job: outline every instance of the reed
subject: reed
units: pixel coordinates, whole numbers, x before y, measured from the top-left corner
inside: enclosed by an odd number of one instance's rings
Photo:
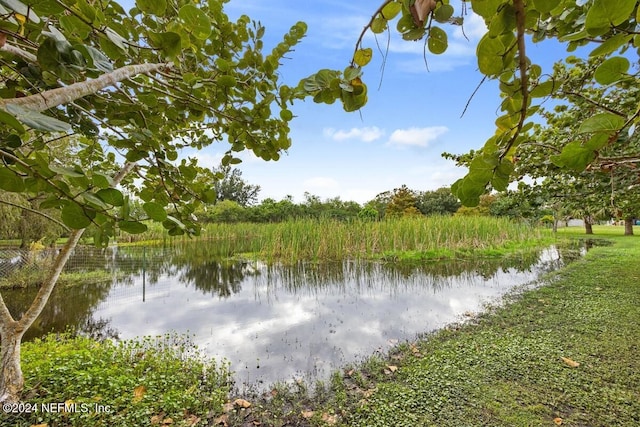
[[[362,221],[344,222],[328,219],[307,219],[267,224],[246,223],[230,224],[211,224],[206,227],[201,238],[194,241],[199,245],[207,242],[217,248],[216,252],[221,256],[250,256],[270,262],[294,263],[301,260],[324,261],[351,259],[410,258],[442,258],[455,256],[493,254],[509,251],[515,248],[539,245],[554,239],[548,231],[506,219],[489,217],[456,217],[435,216],[427,217],[402,218],[378,222],[368,222]]]

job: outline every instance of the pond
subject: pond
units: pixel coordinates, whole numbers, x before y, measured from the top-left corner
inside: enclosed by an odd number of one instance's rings
[[[52,331],[62,331],[70,327],[95,337],[128,339],[146,335],[161,335],[171,332],[191,335],[195,343],[209,356],[230,361],[237,385],[267,385],[275,381],[326,379],[337,368],[378,351],[385,352],[393,345],[468,317],[511,290],[532,283],[541,273],[553,270],[575,257],[575,250],[553,247],[516,257],[467,261],[440,261],[411,266],[368,262],[348,262],[328,264],[300,263],[292,267],[271,266],[258,262],[213,260],[202,248],[194,247],[190,249],[112,248],[106,251],[78,250],[68,264],[68,271],[84,272],[97,269],[106,270],[108,280],[97,284],[78,284],[74,287],[57,289],[27,339]],[[26,308],[36,290],[3,291],[14,316]]]

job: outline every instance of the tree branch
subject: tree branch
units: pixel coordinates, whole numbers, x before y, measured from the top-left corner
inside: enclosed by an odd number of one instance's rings
[[[18,47],[6,43],[0,47],[0,51],[2,51],[18,56],[31,63],[37,63],[37,57],[33,54],[29,52],[25,51]]]
[[[34,214],[39,215],[49,220],[62,227],[66,231],[70,230],[64,223],[52,217],[45,213],[29,207],[17,204],[4,200],[0,199],[0,204],[3,204],[24,210]]]
[[[83,81],[66,86],[50,90],[44,92],[20,98],[0,99],[0,108],[5,109],[9,105],[18,106],[33,111],[41,112],[60,105],[71,103],[76,100],[95,93],[107,87],[113,86],[117,83],[130,78],[139,74],[152,73],[158,70],[164,69],[173,66],[168,63],[144,63],[125,66],[108,73],[102,75],[96,79]]]
[[[609,112],[616,115],[620,116],[626,119],[627,117],[625,114],[607,106],[601,104],[591,99],[580,93],[575,92],[571,91],[562,91],[562,94],[574,96],[579,98],[592,105]]]
[[[18,322],[17,330],[22,331],[27,330],[41,313],[49,298],[66,263],[75,247],[76,247],[83,233],[87,229],[78,229],[71,232],[67,241],[59,253],[54,262],[52,269],[47,278],[40,288],[30,307],[22,316]],[[135,163],[128,162],[123,167],[113,178],[114,187],[118,185],[127,174],[135,167]],[[2,313],[2,305],[0,305],[0,316]]]
[[[522,94],[522,107],[520,113],[520,117],[514,133],[507,144],[504,151],[500,156],[500,161],[504,158],[514,145],[518,136],[524,125],[527,114],[529,98],[528,85],[527,60],[526,56],[525,25],[526,13],[525,11],[524,0],[513,0],[513,4],[515,9],[517,33],[517,37],[518,57],[519,61],[518,66],[520,74],[520,90]]]

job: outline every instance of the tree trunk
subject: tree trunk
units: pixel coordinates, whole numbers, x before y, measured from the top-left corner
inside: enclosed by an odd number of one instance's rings
[[[85,229],[79,229],[71,232],[67,241],[56,257],[50,272],[30,306],[18,321],[14,320],[5,303],[0,292],[0,363],[0,404],[18,402],[24,385],[24,380],[20,365],[20,350],[21,340],[24,334],[34,322],[43,310],[72,252],[77,245]],[[124,177],[135,167],[135,163],[126,163],[118,173],[113,177],[114,187],[118,185]]]
[[[625,235],[629,236],[634,235],[633,226],[633,218],[625,218],[625,222],[624,220],[625,226],[625,230],[624,235]]]
[[[20,330],[18,322],[13,322],[9,325],[4,325],[0,330],[0,359],[1,363],[0,382],[0,404],[5,403],[15,403],[19,401],[19,397],[24,385],[24,380],[20,363],[20,355],[21,341],[24,334],[24,330]]]
[[[43,310],[68,259],[83,233],[84,229],[72,231],[66,243],[56,258],[48,277],[42,285],[30,306],[18,321],[14,320],[0,294],[0,340],[1,357],[0,374],[0,402],[19,402],[24,382],[20,364],[20,344],[25,331],[31,326]]]
[[[592,220],[590,216],[585,216],[583,220],[584,222],[585,229],[585,233],[588,235],[593,235]]]

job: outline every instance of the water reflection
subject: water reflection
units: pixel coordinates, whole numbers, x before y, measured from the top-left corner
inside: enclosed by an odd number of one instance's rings
[[[175,249],[117,249],[90,254],[79,251],[69,265],[104,269],[110,272],[110,280],[103,283],[56,290],[30,336],[63,330],[69,325],[94,336],[128,338],[144,335],[163,334],[170,331],[192,334],[197,344],[209,355],[231,361],[238,383],[270,382],[298,377],[323,378],[339,366],[397,342],[440,327],[457,319],[464,313],[480,310],[484,302],[500,296],[514,287],[531,282],[542,272],[553,270],[574,256],[576,252],[554,247],[522,256],[498,260],[453,261],[425,263],[416,266],[350,262],[330,264],[301,263],[290,268],[238,261],[214,261],[205,247]],[[34,295],[34,290],[14,292],[7,298],[14,313],[21,312]]]

